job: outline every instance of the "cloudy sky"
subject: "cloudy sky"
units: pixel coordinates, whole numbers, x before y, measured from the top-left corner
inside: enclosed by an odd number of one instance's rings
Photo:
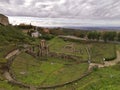
[[[7,15],[24,16],[42,17],[65,17],[70,18],[68,17],[81,18],[108,18],[113,19],[120,18],[120,0],[0,0],[0,12]]]
[[[23,16],[27,17],[27,16],[31,17],[48,18],[65,18],[80,19],[78,20],[83,19],[100,20],[118,20],[116,21],[120,20],[120,0],[0,0],[0,13],[2,13],[9,16]]]

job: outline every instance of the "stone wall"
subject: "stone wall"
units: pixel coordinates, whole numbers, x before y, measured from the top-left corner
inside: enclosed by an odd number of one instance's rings
[[[9,25],[9,21],[7,16],[0,14],[0,24],[2,25],[6,25],[4,26]]]
[[[57,58],[65,60],[73,61],[79,63],[87,63],[89,61],[87,60],[82,60],[80,56],[70,55],[62,53],[50,52],[49,52],[47,57],[49,58],[50,57]],[[36,54],[36,53],[29,51],[31,50],[27,50],[26,53],[27,53],[36,58],[37,57],[41,57]]]
[[[88,60],[82,60],[80,56],[70,55],[62,53],[51,52],[50,51],[48,56],[51,57],[58,58],[62,59],[67,60],[78,62],[88,62]]]
[[[92,73],[92,70],[87,70],[89,71],[85,71],[87,72],[85,73],[78,78],[74,80],[69,81],[61,84],[50,86],[40,86],[34,88],[38,89],[52,89],[62,87],[66,85],[72,84],[82,79],[83,78],[84,78]],[[18,81],[16,79],[12,73],[8,70],[9,71],[6,70],[4,74],[5,78],[7,79],[10,84],[15,85],[20,87],[25,88],[31,89],[31,86]],[[80,60],[80,57],[68,55],[63,54],[65,53],[60,53],[50,52],[49,55],[51,57],[57,57],[55,58],[59,57],[58,58],[67,59],[76,60],[74,61],[79,60]],[[6,55],[6,59],[8,59],[11,64],[12,62],[13,61],[15,55],[16,56],[18,53],[19,55],[19,50],[18,49],[14,49],[14,50],[10,52]],[[32,55],[32,56],[36,57],[36,54],[34,53],[30,53],[32,52],[27,51],[27,53]],[[85,60],[84,62],[86,62]],[[13,59],[12,58],[13,56]]]
[[[39,89],[53,89],[66,86],[67,85],[73,84],[74,83],[86,77],[92,73],[92,70],[90,70],[88,71],[82,75],[78,78],[74,80],[71,80],[71,81],[60,84],[56,85],[58,84],[51,86],[40,86],[36,88]]]
[[[19,53],[19,49],[16,49],[6,55],[5,58],[6,59],[8,59]]]

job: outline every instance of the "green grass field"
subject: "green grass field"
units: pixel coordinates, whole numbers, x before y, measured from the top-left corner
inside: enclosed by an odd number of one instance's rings
[[[116,48],[114,44],[98,43],[92,43],[94,44],[90,44],[90,52],[92,60],[92,61],[100,63],[99,62],[103,63],[101,62],[103,62],[103,58],[105,58],[107,60],[114,60],[112,59],[116,58]]]
[[[102,43],[80,43],[78,42],[74,43],[76,42],[65,41],[62,39],[57,37],[48,42],[50,46],[50,51],[56,52],[63,53],[67,54],[72,55],[80,56],[80,59],[83,60],[88,60],[88,54],[86,48],[89,48],[91,57],[91,61],[98,63],[103,63],[103,58],[107,59],[105,60],[110,60],[111,58],[111,60],[115,58],[116,58],[116,46],[114,44]],[[67,48],[63,48],[68,45],[73,45],[73,46],[75,50],[75,52],[71,50],[69,49],[71,48],[65,49]]]
[[[120,81],[119,77],[120,79],[120,74],[119,70],[120,64],[115,66],[99,69],[98,71],[94,72],[89,76],[86,78],[84,79],[88,81],[89,82],[85,82],[87,83],[83,85],[81,89],[81,87],[78,87],[78,90],[119,90],[120,86],[119,87]]]
[[[86,71],[87,71],[88,65],[89,64],[73,64],[63,60],[52,58],[47,59],[49,60],[43,61],[37,60],[31,56],[25,53],[23,53],[19,55],[14,61],[11,68],[12,72],[16,75],[17,80],[22,81],[20,82],[26,83],[32,85],[39,85],[46,86],[51,85],[60,84],[71,81],[72,80],[74,80],[78,78]],[[24,74],[20,74],[22,73],[24,72]],[[69,78],[68,76],[69,74]]]
[[[22,88],[15,86],[10,85],[5,79],[4,81],[4,78],[2,74],[3,73],[0,73],[0,90],[27,90],[29,89]],[[13,45],[3,45],[5,46],[0,46],[0,60],[2,60],[5,55],[10,51],[14,49],[16,47]],[[0,71],[1,72],[1,69]]]
[[[88,55],[86,51],[87,46],[85,44],[81,44],[67,41],[65,41],[62,39],[57,37],[55,38],[50,41],[49,42],[50,47],[50,51],[54,52],[63,53],[70,55],[74,55],[79,56],[81,60],[88,60]],[[68,46],[71,45],[72,48],[73,46],[73,49],[69,48],[64,48]],[[74,51],[72,50],[75,49]]]
[[[66,86],[65,86],[61,88],[57,88],[56,90],[119,90],[120,86],[120,81],[119,77],[120,79],[120,74],[119,70],[120,68],[120,64],[118,64],[118,65],[110,67],[103,68],[99,69],[98,70],[93,72],[93,73],[79,81],[73,84]]]
[[[21,54],[17,56],[13,63],[11,67],[11,72],[14,73],[15,76],[17,80],[29,85],[36,86],[40,85],[41,86],[48,86],[65,83],[78,78],[85,72],[86,72],[88,68],[88,64],[87,63],[77,64],[74,62],[69,62],[69,60],[65,60],[54,58],[50,58],[50,57],[45,60],[42,60],[39,58],[36,59],[29,55],[25,53],[21,53]],[[102,63],[103,62],[103,58],[112,58],[116,56],[116,50],[119,50],[120,52],[120,46],[118,43],[117,45],[105,43],[84,43],[65,41],[62,39],[56,37],[48,42],[48,43],[50,46],[50,50],[54,52],[63,53],[71,55],[81,56],[80,60],[88,60],[88,54],[86,48],[89,48],[90,50],[91,60],[94,62],[98,63]],[[103,68],[98,69],[88,76],[77,82],[63,87],[57,88],[54,90],[119,90],[120,86],[119,87],[120,83],[119,77],[120,79],[120,74],[119,70],[120,68],[120,64],[114,66]],[[20,87],[10,85],[7,81],[0,81],[0,90],[29,90],[24,88],[18,88]],[[14,48],[14,46],[12,45],[10,46],[0,46],[0,58],[4,58],[2,57],[8,52]],[[80,50],[73,53],[73,51],[68,48],[66,48],[64,47],[68,45],[73,45],[75,49],[76,50]],[[52,90],[54,89],[50,89],[48,90]],[[2,76],[1,77],[3,80]]]
[[[22,88],[15,86],[11,85],[6,81],[0,81],[0,90],[30,90],[26,88]]]

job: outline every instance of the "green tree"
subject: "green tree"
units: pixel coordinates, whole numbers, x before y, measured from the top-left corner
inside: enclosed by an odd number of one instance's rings
[[[120,41],[120,31],[117,36],[117,41]]]
[[[102,37],[105,42],[110,41],[114,41],[117,35],[117,33],[113,31],[109,32],[104,32],[102,36]]]
[[[96,31],[90,31],[90,33],[89,31],[87,35],[88,39],[99,40],[101,35],[101,33]]]

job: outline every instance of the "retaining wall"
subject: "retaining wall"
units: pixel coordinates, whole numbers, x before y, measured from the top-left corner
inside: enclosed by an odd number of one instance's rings
[[[60,59],[72,61],[80,63],[87,63],[89,61],[87,60],[82,60],[80,56],[70,55],[62,53],[50,52],[49,51],[48,57],[59,58]],[[36,57],[40,57],[36,55],[37,54],[29,51],[27,51],[25,52],[36,58]]]
[[[38,89],[46,89],[57,88],[67,85],[74,83],[77,81],[78,81],[87,76],[91,74],[92,72],[92,70],[90,70],[88,71],[81,76],[77,79],[67,82],[66,82],[62,84],[55,85],[51,86],[40,86],[34,88]],[[31,86],[18,81],[16,79],[14,76],[15,75],[11,75],[13,74],[8,70],[9,71],[4,71],[8,73],[9,73],[8,77],[5,77],[8,81],[10,84],[19,86],[20,87],[27,88],[31,88]],[[50,52],[49,55],[51,57],[57,57],[65,59],[67,58],[68,59],[75,60],[73,61],[79,60],[79,57],[76,56],[66,55],[62,53],[57,54],[59,53]],[[8,59],[9,64],[12,64],[13,59],[14,61],[15,56],[19,54],[20,53],[19,49],[16,49],[14,50],[9,53],[8,52],[8,56],[7,54],[5,58]],[[27,51],[27,53],[32,55],[32,56],[36,57],[37,56],[33,53],[31,53]],[[8,79],[9,76],[11,79]],[[86,62],[88,61],[83,61]]]

